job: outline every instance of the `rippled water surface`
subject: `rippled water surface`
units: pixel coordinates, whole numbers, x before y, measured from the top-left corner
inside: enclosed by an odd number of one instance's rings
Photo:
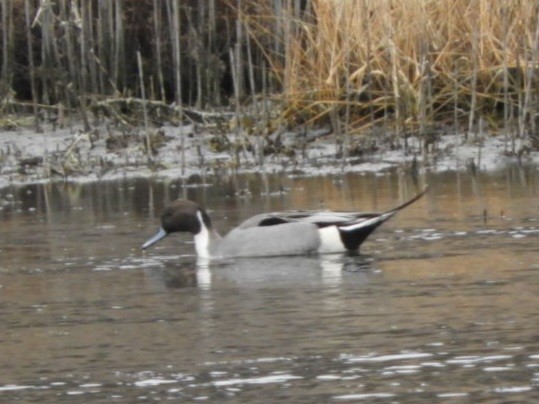
[[[218,181],[207,179],[205,185],[136,181],[79,185],[61,184],[0,189],[0,402],[128,402],[170,400],[222,402],[449,402],[535,402],[539,397],[539,174],[536,168],[514,168],[494,174],[440,174],[427,177],[432,192],[379,229],[364,245],[360,256],[336,255],[197,263],[189,236],[171,236],[143,255],[139,248],[143,241],[154,233],[163,204],[183,195],[209,206],[217,228],[227,231],[242,219],[261,211],[301,208],[384,210],[415,194],[413,181],[400,175],[305,178],[247,176]]]

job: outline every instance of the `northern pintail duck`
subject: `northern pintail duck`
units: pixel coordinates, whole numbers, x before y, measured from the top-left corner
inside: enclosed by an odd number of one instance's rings
[[[142,250],[147,248],[174,232],[186,232],[193,233],[197,255],[202,258],[271,256],[300,255],[315,253],[335,253],[351,251],[357,251],[366,238],[379,226],[399,211],[421,198],[427,190],[426,189],[413,198],[389,211],[381,213],[363,212],[336,212],[324,210],[314,211],[293,211],[265,213],[251,217],[229,232],[225,237],[221,237],[213,226],[209,216],[201,206],[190,200],[179,200],[166,207],[161,216],[161,225],[157,233],[142,245]]]

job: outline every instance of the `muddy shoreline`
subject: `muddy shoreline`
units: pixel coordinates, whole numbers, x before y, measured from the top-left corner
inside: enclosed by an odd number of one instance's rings
[[[238,131],[223,133],[194,124],[179,126],[166,125],[151,128],[147,131],[143,128],[118,129],[105,122],[85,132],[82,123],[76,123],[64,128],[48,127],[41,134],[28,127],[0,130],[0,187],[54,181],[82,182],[141,177],[172,178],[186,178],[243,173],[284,173],[307,176],[318,175],[334,175],[353,172],[362,173],[371,172],[382,173],[394,170],[410,171],[416,174],[427,172],[452,171],[472,172],[497,170],[511,164],[535,165],[539,167],[539,152],[527,147],[525,141],[517,140],[517,150],[523,151],[516,157],[509,152],[512,146],[510,140],[501,135],[487,134],[465,138],[464,134],[455,135],[441,129],[436,141],[426,154],[422,151],[420,139],[413,136],[403,139],[387,141],[381,138],[355,136],[349,140],[347,157],[342,157],[342,147],[329,128],[304,131],[280,131],[268,136],[245,135]],[[151,140],[151,154],[145,146],[146,138]]]

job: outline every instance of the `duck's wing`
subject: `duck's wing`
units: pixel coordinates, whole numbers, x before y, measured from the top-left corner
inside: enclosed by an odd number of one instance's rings
[[[238,227],[240,229],[245,229],[253,227],[270,226],[288,223],[308,223],[316,225],[319,229],[329,226],[336,226],[345,230],[351,231],[358,227],[369,226],[377,222],[376,227],[399,211],[410,205],[422,197],[428,190],[428,186],[425,189],[414,197],[400,205],[386,212],[357,212],[318,210],[295,210],[258,214],[242,222]]]
[[[287,220],[314,224],[319,228],[330,226],[344,226],[378,216],[380,213],[362,212],[347,212],[325,211],[303,211],[305,212],[289,213],[283,216]]]
[[[263,213],[251,217],[247,219],[236,227],[239,229],[245,229],[254,228],[262,226],[269,226],[292,222],[285,217],[280,216],[279,213]]]
[[[256,215],[242,222],[237,228],[246,229],[253,227],[264,227],[277,225],[287,223],[308,223],[317,225],[319,228],[331,225],[351,223],[359,218],[358,213],[348,212],[335,212],[323,210],[308,211],[304,210],[291,210],[289,211],[266,213]],[[367,217],[372,217],[373,213],[362,213]]]

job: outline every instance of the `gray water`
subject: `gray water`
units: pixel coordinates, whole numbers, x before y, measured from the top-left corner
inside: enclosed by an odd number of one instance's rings
[[[178,182],[127,181],[90,184],[55,184],[5,188],[0,193],[0,402],[138,402],[142,401],[283,402],[532,402],[539,399],[539,174],[536,168],[510,168],[503,172],[476,175],[438,174],[426,178],[433,188],[428,195],[383,226],[363,246],[361,254],[221,261],[209,264],[197,263],[191,239],[186,235],[171,236],[143,255],[139,247],[157,228],[159,213],[165,203],[183,195],[209,206],[217,228],[225,231],[256,212],[296,208],[385,210],[414,195],[416,188],[409,178],[398,174],[308,178],[246,176],[183,186]]]

